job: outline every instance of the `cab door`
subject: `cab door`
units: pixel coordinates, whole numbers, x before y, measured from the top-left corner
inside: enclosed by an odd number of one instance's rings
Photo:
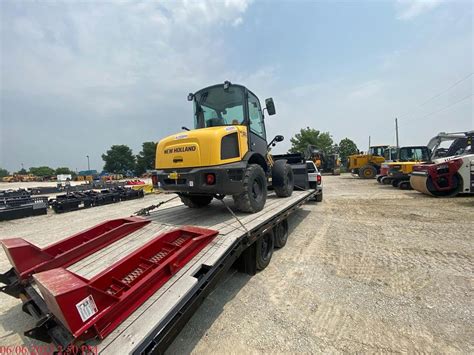
[[[267,145],[265,127],[261,107],[258,98],[250,92],[248,92],[248,102],[249,132],[249,143],[251,151],[259,153],[265,157],[267,153]]]

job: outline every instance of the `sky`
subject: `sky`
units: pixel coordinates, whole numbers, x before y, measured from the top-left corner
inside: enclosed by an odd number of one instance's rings
[[[268,97],[273,97],[278,114],[266,118],[267,136],[282,134],[286,139],[274,148],[274,153],[285,153],[290,147],[290,137],[306,126],[331,133],[335,142],[347,137],[355,141],[361,151],[367,149],[369,135],[373,144],[395,144],[394,118],[399,117],[400,145],[423,145],[439,131],[452,132],[474,129],[473,98],[473,2],[429,0],[315,1],[224,0],[216,1],[15,1],[3,0],[0,4],[0,67],[0,167],[13,171],[34,166],[69,167],[74,170],[86,170],[88,154],[91,168],[101,170],[103,166],[101,155],[113,144],[127,144],[137,155],[144,141],[154,141],[180,131],[181,126],[193,126],[192,106],[186,99],[188,93],[227,80],[245,85],[263,101]]]

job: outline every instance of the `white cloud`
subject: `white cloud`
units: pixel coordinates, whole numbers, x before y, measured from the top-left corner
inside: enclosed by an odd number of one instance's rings
[[[402,20],[410,20],[422,14],[430,11],[439,6],[442,2],[442,0],[397,0],[397,19]]]
[[[233,21],[232,26],[236,27],[243,23],[243,21],[242,17],[239,17],[237,18]]]
[[[183,125],[190,124],[192,107],[186,100],[186,94],[206,85],[227,79],[234,80],[228,64],[227,43],[223,42],[221,33],[242,22],[251,0],[201,1],[180,1],[84,2],[44,2],[28,3],[2,2],[1,40],[2,44],[1,79],[1,104],[2,132],[12,132],[8,137],[0,136],[0,145],[5,148],[0,157],[0,163],[10,167],[20,160],[27,166],[39,161],[39,149],[28,146],[28,142],[46,141],[51,152],[51,165],[60,160],[74,164],[74,159],[82,161],[82,153],[73,152],[66,158],[67,153],[49,146],[52,135],[60,143],[66,129],[76,136],[85,127],[89,127],[80,140],[92,152],[99,152],[96,164],[100,168],[100,152],[112,144],[122,142],[137,149],[144,140],[155,140],[178,129]],[[7,149],[17,141],[24,145],[24,150],[12,152]],[[49,132],[42,130],[48,121]],[[114,134],[109,134],[111,124],[114,128]],[[29,155],[28,150],[38,153]]]

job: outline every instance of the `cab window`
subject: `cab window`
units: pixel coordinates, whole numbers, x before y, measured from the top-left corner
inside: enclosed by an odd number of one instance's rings
[[[263,138],[266,139],[265,129],[263,122],[263,117],[259,101],[253,94],[249,93],[248,98],[248,108],[250,124],[250,130],[254,133]]]
[[[202,90],[196,93],[194,103],[195,124],[194,126],[196,129],[210,127],[230,125],[239,125],[243,123],[244,119],[244,93],[242,88],[237,86],[232,87],[226,90],[219,86],[216,86]]]

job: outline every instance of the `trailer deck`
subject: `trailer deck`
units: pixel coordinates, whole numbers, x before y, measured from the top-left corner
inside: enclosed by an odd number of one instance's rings
[[[238,258],[263,233],[285,219],[297,208],[313,196],[315,190],[295,191],[291,197],[282,199],[270,192],[265,208],[258,213],[252,214],[235,213],[235,218],[221,201],[215,200],[206,208],[191,210],[176,200],[166,204],[146,218],[150,223],[68,267],[67,270],[86,278],[92,278],[124,257],[147,243],[160,234],[185,225],[190,225],[218,230],[219,234],[203,249],[104,339],[90,341],[88,345],[97,346],[98,351],[105,354],[114,353],[139,353],[162,352],[166,349],[212,288]],[[244,264],[243,268],[250,274],[255,273],[255,269],[248,269]],[[36,285],[29,291],[39,294]],[[232,208],[232,203],[225,199],[228,205]]]

